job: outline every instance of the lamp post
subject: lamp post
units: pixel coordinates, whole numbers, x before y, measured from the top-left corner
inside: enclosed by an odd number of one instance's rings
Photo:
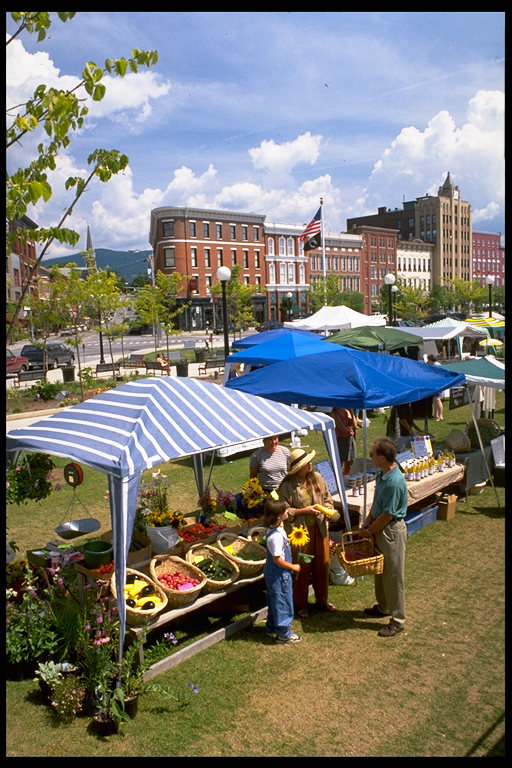
[[[218,280],[221,282],[222,292],[223,329],[224,335],[224,354],[226,358],[229,353],[229,342],[228,321],[227,308],[226,285],[231,276],[231,271],[227,266],[222,266],[218,268],[216,275]]]
[[[393,295],[393,326],[397,326],[396,317],[396,295],[398,291],[398,286],[395,284],[391,286],[391,290]]]
[[[101,305],[102,304],[98,303],[97,310],[98,310],[99,330],[99,343],[100,361],[99,359],[100,364],[105,364],[104,353],[103,339],[102,326],[102,318]],[[92,294],[91,297],[94,302],[95,298]]]
[[[492,275],[488,275],[485,279],[486,284],[488,285],[489,293],[489,298],[488,317],[492,319],[492,286],[494,285],[495,281],[495,277]]]
[[[288,300],[288,309],[287,313],[288,317],[288,321],[291,321],[292,317],[292,303],[293,295],[290,291],[286,293]]]
[[[388,287],[388,322],[391,327],[393,325],[392,310],[392,287],[396,281],[395,275],[389,273],[384,276],[384,282]]]

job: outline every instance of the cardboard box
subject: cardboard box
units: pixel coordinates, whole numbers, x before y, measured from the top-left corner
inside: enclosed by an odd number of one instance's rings
[[[137,530],[132,531],[132,542],[137,542],[140,546],[138,550],[130,551],[129,550],[126,562],[126,567],[132,567],[134,564],[146,561],[151,559],[151,541]],[[112,542],[114,533],[110,530],[103,534],[102,534],[100,538],[107,541]]]
[[[456,505],[458,497],[456,494],[437,494],[439,497],[437,501],[438,506],[437,519],[440,520],[450,520],[455,516],[456,510]]]

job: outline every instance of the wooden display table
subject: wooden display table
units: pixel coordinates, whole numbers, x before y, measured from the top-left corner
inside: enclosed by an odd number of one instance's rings
[[[445,468],[443,472],[437,472],[419,481],[407,481],[408,495],[408,507],[456,482],[460,482],[464,478],[465,467],[456,463],[455,467]],[[346,493],[347,504],[350,511],[359,513],[360,522],[363,522],[364,504],[364,495],[352,496],[352,492],[349,488]],[[375,481],[371,480],[367,485],[366,510],[370,511],[373,500],[375,488]],[[341,501],[339,495],[332,495],[334,501]]]

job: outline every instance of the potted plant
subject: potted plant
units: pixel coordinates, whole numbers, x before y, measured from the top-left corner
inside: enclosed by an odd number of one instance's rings
[[[6,471],[6,500],[8,504],[14,503],[18,505],[28,503],[28,499],[38,501],[47,497],[53,490],[52,482],[53,478],[51,473],[55,466],[51,458],[43,453],[26,454],[23,460],[16,460],[8,465]]]
[[[39,662],[35,673],[34,682],[38,682],[42,693],[46,699],[50,698],[54,686],[64,678],[65,674],[76,672],[77,668],[66,662],[57,663],[52,660],[45,662]]]
[[[51,699],[50,703],[55,716],[60,720],[64,722],[70,722],[81,712],[86,696],[86,686],[83,680],[72,674],[66,675],[59,679],[52,685],[51,692]]]
[[[179,543],[178,529],[183,526],[183,512],[176,510],[170,510],[167,496],[169,485],[164,476],[158,471],[152,474],[152,482],[141,484],[138,497],[137,516],[142,516],[146,529],[146,534],[151,541],[154,554],[159,554],[167,551]]]

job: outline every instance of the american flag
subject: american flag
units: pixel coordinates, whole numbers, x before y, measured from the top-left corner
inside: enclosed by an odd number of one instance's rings
[[[314,248],[318,247],[321,241],[321,207],[320,207],[313,218],[299,238],[301,241],[305,241],[304,248],[305,251],[314,249]]]

